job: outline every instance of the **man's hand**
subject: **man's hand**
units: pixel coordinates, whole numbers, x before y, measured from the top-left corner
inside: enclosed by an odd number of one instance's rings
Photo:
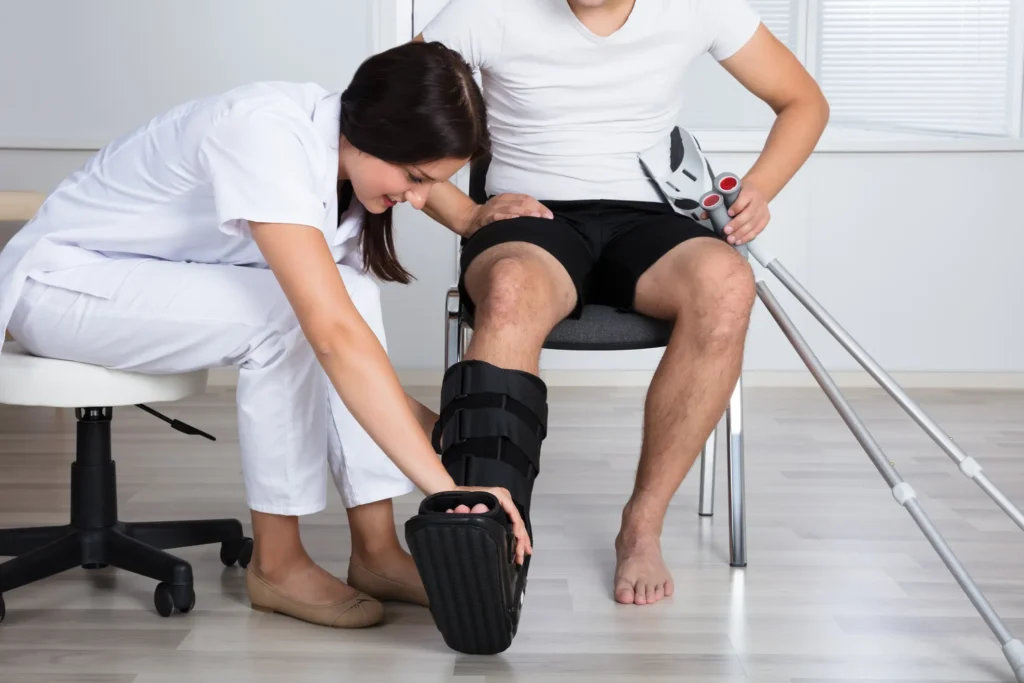
[[[749,242],[762,232],[770,220],[770,213],[767,201],[762,192],[744,181],[741,186],[741,191],[727,213],[733,218],[726,225],[724,229],[730,244],[739,245]],[[707,220],[709,216],[705,210],[701,215],[701,220]]]
[[[754,186],[747,183],[743,183],[739,194],[728,212],[732,218],[724,229],[730,244],[739,245],[749,242],[764,230],[770,219],[770,213],[768,203],[763,193]]]
[[[483,205],[475,205],[468,216],[466,231],[463,236],[467,238],[484,226],[495,221],[525,216],[553,219],[553,215],[551,211],[537,200],[528,195],[505,193],[493,197]]]

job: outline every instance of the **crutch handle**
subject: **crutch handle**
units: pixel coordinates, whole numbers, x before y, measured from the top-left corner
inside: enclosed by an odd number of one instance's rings
[[[730,218],[727,211],[736,200],[742,188],[742,183],[738,175],[728,172],[724,172],[715,177],[713,191],[705,194],[701,199],[701,205],[708,213],[715,231],[724,238],[724,229]],[[775,257],[754,238],[744,245],[735,248],[745,257],[751,255],[765,268]],[[721,198],[721,210],[717,219],[708,210],[703,201],[711,195],[715,195]]]

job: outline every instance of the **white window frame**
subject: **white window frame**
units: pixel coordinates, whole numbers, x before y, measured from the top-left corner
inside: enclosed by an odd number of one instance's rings
[[[831,126],[825,132],[816,148],[815,153],[941,152],[1024,151],[1024,0],[1013,0],[1012,20],[1015,33],[1013,61],[1010,73],[1016,88],[1011,99],[1011,129],[1016,135],[1000,137],[930,133],[894,132],[867,128],[861,129]],[[375,0],[373,13],[378,49],[386,49],[412,38],[414,0]],[[820,0],[797,0],[797,29],[795,54],[816,76]],[[769,131],[741,131],[714,130],[697,132],[707,152],[761,152]]]
[[[376,53],[408,41],[412,38],[413,14],[414,0],[371,0],[373,7],[371,17],[374,27]]]
[[[1004,137],[958,134],[895,132],[866,128],[860,130],[847,128],[828,129],[819,146],[825,149],[837,148],[841,151],[877,151],[940,151],[1013,151],[1024,150],[1024,0],[1013,0],[1011,6],[1011,22],[1014,32],[1009,81],[1016,84],[1010,100],[1010,134]],[[821,0],[799,0],[800,27],[797,56],[814,76],[818,77],[819,17]]]

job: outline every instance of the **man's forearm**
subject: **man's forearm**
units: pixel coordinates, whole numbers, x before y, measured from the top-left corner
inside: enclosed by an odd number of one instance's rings
[[[753,185],[762,192],[767,201],[771,202],[792,178],[807,160],[817,144],[829,118],[829,108],[825,98],[811,98],[795,102],[780,111],[770,132],[764,149],[756,162],[743,179]]]
[[[423,209],[424,213],[462,237],[469,231],[473,213],[478,205],[456,186],[448,181],[436,184],[432,187],[429,193]]]

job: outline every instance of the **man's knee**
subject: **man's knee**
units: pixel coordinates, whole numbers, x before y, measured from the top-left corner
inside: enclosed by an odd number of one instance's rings
[[[529,330],[549,328],[570,311],[574,301],[574,291],[566,274],[563,283],[552,271],[552,266],[536,255],[528,253],[506,253],[480,263],[476,272],[467,273],[467,288],[474,302],[477,324],[493,328]]]
[[[748,262],[733,252],[708,264],[702,286],[697,288],[698,310],[708,311],[703,324],[698,327],[709,343],[742,344],[747,332],[750,316],[756,297],[756,288],[752,270]]]
[[[681,289],[678,297],[679,317],[683,329],[699,338],[702,343],[715,346],[729,346],[743,343],[747,332],[751,313],[756,297],[756,287],[753,272],[748,262],[731,248],[713,250],[692,266],[681,280]]]

